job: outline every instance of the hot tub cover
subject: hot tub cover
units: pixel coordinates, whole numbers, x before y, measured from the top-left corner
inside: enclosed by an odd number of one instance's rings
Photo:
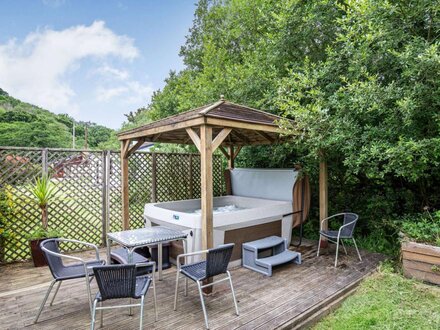
[[[257,169],[235,168],[231,170],[231,182],[233,195],[238,196],[250,197],[267,199],[285,201],[292,201],[293,197],[293,188],[298,176],[298,171],[291,169]]]

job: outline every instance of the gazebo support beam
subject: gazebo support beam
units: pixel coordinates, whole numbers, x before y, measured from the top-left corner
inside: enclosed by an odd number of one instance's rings
[[[228,169],[230,170],[234,168],[234,163],[235,159],[234,154],[234,146],[232,145],[228,147],[229,156],[228,159]]]
[[[212,167],[212,127],[203,124],[200,128],[200,142],[201,164],[201,200],[202,222],[202,250],[213,248],[213,190]]]
[[[190,138],[193,142],[197,149],[201,152],[201,139],[197,134],[192,128],[186,128],[186,131]],[[212,138],[212,128],[211,130],[211,140]]]
[[[129,149],[126,154],[126,156],[127,158],[131,156],[135,151],[139,149],[140,145],[141,147],[142,145],[145,141],[145,139],[139,139],[135,144],[135,145],[130,148]]]
[[[242,146],[237,146],[237,147],[234,151],[234,147],[235,146],[232,145],[228,146],[228,153],[226,158],[228,159],[228,167],[229,169],[233,169],[235,165],[234,164],[235,159],[238,155],[240,151],[242,148]]]
[[[242,146],[237,146],[237,148],[233,154],[233,155],[234,161],[235,159],[238,155],[242,148]]]
[[[257,134],[261,136],[271,144],[273,144],[275,141],[270,135],[264,132],[260,131],[255,131]]]
[[[128,151],[130,140],[122,140],[121,143],[121,181],[122,203],[122,224],[123,230],[127,230],[130,228],[129,217],[129,194],[128,177],[129,173],[128,169]]]
[[[226,158],[228,160],[230,159],[230,155],[228,153],[224,148],[223,146],[219,146],[219,149],[223,154]]]
[[[212,143],[212,148],[214,152],[221,144],[227,136],[231,133],[232,129],[230,128],[224,128],[219,132],[215,138]]]

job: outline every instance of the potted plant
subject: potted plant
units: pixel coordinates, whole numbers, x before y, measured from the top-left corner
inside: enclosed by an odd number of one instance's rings
[[[440,211],[432,213],[426,211],[426,213],[416,217],[407,218],[402,221],[401,228],[401,233],[402,239],[401,250],[403,266],[403,271],[405,276],[415,278],[427,282],[440,285]]]
[[[41,222],[40,226],[28,235],[32,258],[34,263],[35,267],[39,267],[47,265],[44,255],[40,247],[40,243],[46,239],[60,236],[56,230],[52,230],[48,228],[48,205],[57,198],[57,194],[56,185],[52,182],[47,174],[45,174],[40,178],[36,178],[34,185],[29,189],[33,197],[33,201],[37,204],[41,212]]]

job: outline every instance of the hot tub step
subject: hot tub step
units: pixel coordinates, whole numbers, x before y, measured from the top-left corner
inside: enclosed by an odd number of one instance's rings
[[[275,236],[271,236],[258,240],[242,244],[243,262],[243,266],[266,275],[268,276],[272,276],[272,267],[289,262],[293,261],[298,264],[301,264],[301,254],[287,249],[287,241],[283,238]],[[267,250],[271,250],[271,256],[265,257],[259,257],[259,253],[267,252]]]
[[[300,253],[288,250],[285,250],[285,251],[273,256],[257,259],[255,261],[256,264],[265,267],[275,266],[286,263],[292,261],[293,261],[298,264],[301,264],[301,255]]]

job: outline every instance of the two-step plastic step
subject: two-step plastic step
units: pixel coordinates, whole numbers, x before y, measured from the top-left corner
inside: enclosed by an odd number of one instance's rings
[[[301,264],[301,254],[297,252],[289,250],[288,249],[287,241],[283,238],[275,236],[271,236],[258,240],[242,244],[243,266],[266,275],[268,276],[272,276],[272,267],[290,262],[294,262],[297,264]],[[259,256],[262,252],[266,252],[271,251],[270,256],[260,257]]]

